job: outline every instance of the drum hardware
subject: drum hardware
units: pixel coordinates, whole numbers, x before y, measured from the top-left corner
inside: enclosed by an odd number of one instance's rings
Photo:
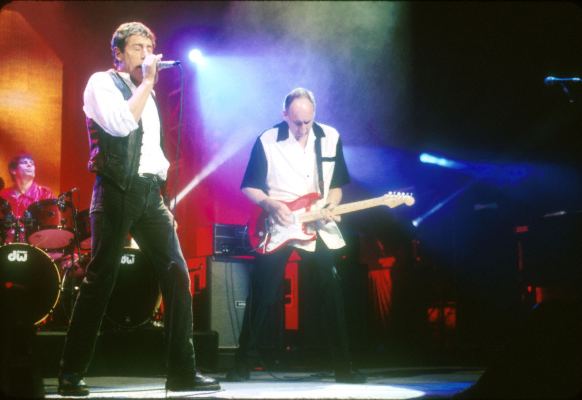
[[[88,261],[88,256],[75,253],[74,255],[66,256],[61,259],[62,277],[62,281],[60,286],[61,298],[59,306],[59,319],[54,322],[61,324],[65,329],[72,314],[72,311],[80,289],[80,286],[85,275],[85,268]]]
[[[17,221],[14,216],[11,210],[10,204],[6,201],[0,197],[0,245],[5,243],[9,232],[13,229]]]
[[[77,213],[76,224],[76,228],[78,244],[81,250],[91,250],[91,231],[89,211],[88,208]]]

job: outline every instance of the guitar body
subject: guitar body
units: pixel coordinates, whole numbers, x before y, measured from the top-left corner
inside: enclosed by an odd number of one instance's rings
[[[273,220],[262,208],[257,206],[253,211],[248,226],[249,242],[259,255],[271,253],[288,244],[304,244],[316,239],[316,233],[308,223],[322,219],[321,209],[315,206],[320,199],[318,193],[310,193],[290,202],[284,202],[292,212],[294,223],[287,226],[276,224]],[[393,208],[403,205],[411,206],[416,202],[411,195],[390,192],[380,197],[344,204],[337,205],[333,210],[333,215],[339,215],[383,205]]]
[[[258,206],[253,209],[248,226],[248,233],[251,246],[260,254],[266,254],[271,253],[292,242],[299,243],[305,243],[316,239],[316,233],[308,228],[307,225],[299,222],[286,226],[279,225],[274,223],[267,212]],[[290,202],[284,202],[291,211],[295,214],[310,211],[313,204],[319,200],[319,193],[310,193]]]

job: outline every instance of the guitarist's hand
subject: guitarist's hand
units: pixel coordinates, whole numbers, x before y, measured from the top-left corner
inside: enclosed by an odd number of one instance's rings
[[[343,195],[342,188],[331,188],[327,197],[325,206],[320,210],[323,219],[326,223],[334,221],[338,223],[341,219],[341,215],[335,215],[333,211],[337,205],[341,202]]]
[[[263,201],[261,205],[269,214],[277,224],[285,226],[291,225],[293,222],[292,213],[286,204],[282,202],[268,198]]]
[[[336,205],[330,204],[329,204],[322,209],[321,210],[322,219],[327,223],[328,222],[333,222],[331,221],[340,222],[341,220],[341,215],[336,215],[332,212]]]

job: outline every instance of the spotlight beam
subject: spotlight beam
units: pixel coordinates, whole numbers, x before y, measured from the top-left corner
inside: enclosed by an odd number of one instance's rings
[[[245,143],[243,142],[232,142],[228,145],[224,146],[222,151],[215,155],[213,159],[180,191],[177,196],[170,201],[171,210],[174,210],[178,203],[185,197],[206,178],[227,161],[242,148]]]
[[[435,213],[446,205],[459,195],[468,189],[474,182],[470,182],[465,185],[448,196],[445,199],[438,203],[426,212],[413,220],[412,223],[416,228],[429,217]]]

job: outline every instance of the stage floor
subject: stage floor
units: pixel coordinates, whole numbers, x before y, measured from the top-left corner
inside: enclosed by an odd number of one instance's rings
[[[446,399],[468,387],[476,381],[483,371],[478,369],[455,367],[428,369],[413,368],[399,369],[360,369],[368,378],[368,384],[336,384],[331,373],[275,372],[277,373],[253,372],[250,381],[239,383],[221,382],[222,389],[218,391],[194,392],[166,392],[164,385],[165,379],[161,377],[88,376],[86,380],[91,389],[90,399],[104,398],[102,399],[148,398],[158,399],[167,398],[234,399],[377,399],[390,400],[419,398],[424,399]],[[57,394],[57,378],[45,378],[44,382],[46,398],[66,398]],[[223,375],[207,374],[220,379]]]

